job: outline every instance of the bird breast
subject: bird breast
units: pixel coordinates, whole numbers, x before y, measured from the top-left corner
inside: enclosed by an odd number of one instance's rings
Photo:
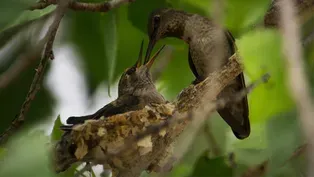
[[[189,44],[190,56],[192,60],[197,72],[199,76],[203,77],[207,77],[210,73],[220,68],[227,62],[230,55],[228,42],[224,32],[222,29],[215,25],[210,20],[205,18],[198,15],[192,15],[185,25],[184,38],[188,38]]]

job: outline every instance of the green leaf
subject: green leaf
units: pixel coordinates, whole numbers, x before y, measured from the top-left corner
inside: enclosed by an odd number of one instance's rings
[[[60,127],[62,124],[61,119],[59,114],[54,123],[53,129],[51,135],[51,140],[54,141],[59,140],[61,137],[63,133],[60,129]]]
[[[290,159],[289,160],[286,164],[285,166],[291,167],[297,172],[300,174],[306,174],[308,171],[309,162],[308,159],[308,154],[305,152],[298,154],[298,156],[296,156]],[[302,175],[305,176],[307,175]]]
[[[104,21],[106,21],[105,25],[104,23],[104,27],[106,30],[107,34],[105,34],[105,47],[108,69],[108,92],[110,96],[110,86],[112,82],[113,82],[116,63],[117,55],[117,27],[116,16],[116,12],[112,11],[108,13],[110,14],[103,14],[104,18]]]
[[[248,166],[254,166],[259,164],[263,162],[269,158],[268,155],[267,149],[255,149],[251,148],[243,149],[238,148],[240,149],[235,149],[234,154],[235,152],[235,160],[237,164],[242,164]]]
[[[6,26],[10,23],[16,18],[28,7],[35,1],[31,0],[11,0],[9,1],[0,1],[0,31]]]
[[[15,26],[11,25],[12,27],[7,28],[1,31],[0,34],[0,48],[1,48],[7,44],[11,39],[14,39],[14,37],[18,37],[17,33],[18,34],[23,34],[21,35],[25,38],[31,38],[32,36],[28,34],[30,34],[29,30],[31,27],[32,32],[36,34],[41,30],[46,21],[49,17],[50,16],[49,14],[45,14],[45,16],[38,16],[38,18],[26,18],[28,17],[27,15],[23,16],[23,18],[24,20],[19,20],[19,23],[15,23],[14,22]],[[30,20],[25,20],[27,19],[28,19]]]
[[[236,166],[235,170],[234,168],[233,176],[235,177],[239,177],[244,176],[243,174],[247,172],[250,167],[250,166],[245,165],[237,163]]]
[[[168,65],[164,70],[159,81],[160,82],[165,86],[163,93],[166,97],[167,99],[171,100],[175,98],[180,92],[184,87],[186,87],[191,84],[194,79],[193,73],[192,72],[189,67],[188,62],[188,46],[183,43],[180,45],[175,45],[174,48],[172,56],[170,59],[171,60]],[[156,49],[158,49],[158,45],[165,43],[163,44],[167,43],[162,41],[157,45],[156,44]]]
[[[220,117],[218,113],[214,114],[216,115],[213,115],[207,120],[209,128],[209,132],[210,130],[216,143],[216,144],[223,155],[226,150],[227,138],[227,132],[230,131],[230,128],[226,122]],[[206,135],[205,134],[206,138],[211,138]]]
[[[191,174],[190,176],[197,177],[204,177],[202,176],[211,177],[217,177],[232,176],[232,168],[228,167],[223,157],[213,158],[215,159],[209,159],[207,156],[207,152],[204,152],[203,154],[198,160],[194,166],[194,170]]]
[[[4,158],[4,156],[7,152],[7,150],[3,148],[0,148],[0,158],[1,160],[3,156]]]
[[[252,92],[249,96],[250,118],[253,122],[265,121],[276,114],[290,109],[294,104],[287,88],[286,79],[286,71],[281,50],[281,37],[277,30],[257,30],[256,31],[250,32],[246,34],[237,41],[238,48],[243,61],[245,73],[247,74],[252,81],[259,79],[265,72],[269,73],[271,77],[268,83],[260,85],[255,89]]]
[[[303,177],[307,175],[301,175],[303,174],[297,171],[298,170],[293,169],[291,165],[286,165],[286,166],[279,168],[274,172],[269,173],[264,176],[267,177]]]
[[[167,176],[168,177],[185,177],[186,175],[187,174],[191,172],[191,165],[182,163],[183,164],[179,164],[175,166]]]
[[[259,122],[257,123],[251,123],[251,133],[249,137],[245,139],[240,141],[236,138],[231,130],[229,130],[228,143],[228,150],[231,152],[238,149],[251,149],[262,150],[266,148],[267,148],[267,138],[265,132],[267,131],[265,130],[266,124],[268,122]]]
[[[258,22],[262,21],[265,14],[266,13],[271,2],[271,0],[253,0],[255,1],[249,0],[228,0],[224,2],[225,6],[225,14],[223,14],[225,18],[225,24],[228,29],[236,36],[241,32],[251,26],[258,23]]]
[[[138,0],[128,5],[128,14],[127,18],[132,22],[130,23],[139,29],[143,32],[146,33],[147,29],[147,23],[149,16],[150,13],[154,10],[159,8],[166,7],[166,1],[164,0],[150,0],[149,2],[145,0]]]
[[[194,13],[205,16],[209,16],[209,10],[211,3],[211,1],[197,0],[167,0],[167,3],[169,3],[168,7],[171,7],[176,9],[183,10],[189,13]]]
[[[70,165],[72,166],[65,171],[58,174],[58,177],[68,177],[75,176],[75,174],[79,165],[82,165],[79,163],[80,164],[75,163],[77,164]]]
[[[49,177],[55,176],[54,175],[50,168],[50,161],[48,152],[49,148],[47,148],[47,142],[49,141],[48,137],[47,137],[40,133],[36,132],[29,135],[23,131],[16,136],[8,145],[8,152],[4,159],[0,163],[1,163],[0,168],[0,176],[10,176],[27,177],[31,176],[38,177],[42,176]]]
[[[38,19],[43,16],[55,10],[56,6],[49,6],[44,9],[40,10],[28,11],[30,10],[24,11],[22,11],[20,15],[11,23],[8,25],[7,26],[9,27],[21,24],[25,22],[30,21],[37,19]]]
[[[294,109],[293,111],[286,112],[278,114],[268,121],[267,132],[268,141],[269,147],[268,145],[268,150],[270,157],[271,173],[275,172],[279,167],[283,166],[286,161],[291,157],[293,153],[304,141],[298,120],[297,113]]]
[[[145,36],[142,32],[132,25],[130,21],[128,19],[127,21],[128,15],[128,7],[126,6],[121,6],[120,8],[116,9],[115,9],[117,21],[117,37],[118,35],[117,44],[117,64],[115,67],[114,79],[118,79],[119,78],[121,74],[125,69],[130,67],[135,64],[136,61],[139,53],[141,41]]]
[[[112,35],[112,28],[105,28],[105,26],[108,22],[109,17],[107,16],[113,15],[114,12],[103,14],[99,13],[77,12],[71,12],[71,31],[70,35],[72,41],[76,47],[76,51],[81,55],[86,75],[88,82],[89,89],[89,93],[92,94],[100,83],[108,79],[108,61],[106,48],[106,44],[110,44],[105,41],[106,37]]]

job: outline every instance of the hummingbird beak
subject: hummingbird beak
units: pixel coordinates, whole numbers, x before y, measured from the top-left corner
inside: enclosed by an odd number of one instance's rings
[[[148,69],[149,70],[153,64],[155,60],[158,56],[165,46],[164,44],[156,53],[145,65]]]
[[[137,68],[139,68],[140,67],[142,63],[142,57],[143,59],[142,55],[143,51],[144,40],[142,40],[139,54],[138,59],[134,66]]]
[[[157,41],[153,38],[150,38],[148,48],[147,47],[145,58],[144,63],[148,62],[149,59],[152,51],[156,42]]]

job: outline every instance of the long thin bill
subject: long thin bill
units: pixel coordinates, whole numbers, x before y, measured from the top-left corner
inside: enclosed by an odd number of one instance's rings
[[[145,57],[144,64],[148,62],[152,51],[154,47],[155,43],[155,40],[151,39],[150,39],[148,47],[146,53]]]
[[[143,52],[144,38],[141,43],[139,54],[137,61],[135,65],[137,68],[141,66],[142,62],[142,57],[143,59],[142,54],[143,56]]]
[[[164,49],[165,45],[163,45],[156,53],[145,65],[146,65],[149,70],[153,64],[155,60],[163,49]]]

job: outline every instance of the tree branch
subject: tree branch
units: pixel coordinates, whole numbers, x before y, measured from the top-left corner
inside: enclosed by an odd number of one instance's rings
[[[314,131],[314,124],[313,120],[314,110],[314,105],[311,99],[311,95],[309,91],[309,85],[306,78],[304,66],[302,56],[302,47],[301,43],[300,38],[299,24],[296,15],[296,11],[293,2],[290,0],[280,0],[280,9],[281,7],[280,16],[281,16],[280,25],[283,36],[283,52],[285,55],[287,71],[287,78],[291,93],[294,98],[297,107],[299,111],[299,115],[300,121],[303,126],[303,130],[307,139],[309,146],[309,166],[314,166],[314,137],[313,139]],[[309,168],[309,176],[314,176],[314,170],[311,168]]]
[[[108,1],[99,3],[89,3],[73,1],[69,4],[69,8],[73,10],[82,11],[101,12],[106,12],[114,8],[116,8],[123,4],[135,1],[136,0],[110,0],[112,1]],[[59,0],[43,0],[32,6],[28,8],[28,10],[32,10],[43,9],[51,5],[56,5],[58,1]]]
[[[42,58],[37,69],[28,93],[24,102],[21,108],[19,115],[12,121],[11,125],[0,137],[0,144],[1,144],[5,143],[10,135],[11,135],[24,123],[25,119],[25,115],[29,109],[32,101],[35,97],[40,88],[40,86],[44,72],[44,71],[49,60],[51,58],[52,52],[53,43],[60,23],[67,9],[67,7],[70,2],[70,0],[62,0],[58,5],[54,13],[55,16],[53,21],[48,30],[48,31],[44,37],[39,43],[40,49],[39,47],[38,52],[40,52],[40,54],[45,47],[45,50]]]
[[[296,9],[297,13],[297,17],[301,23],[301,24],[307,20],[310,16],[312,16],[314,8],[314,0],[293,0],[295,9]],[[264,26],[267,27],[278,27],[280,23],[280,4],[279,6],[280,0],[273,0],[271,6],[268,11],[264,17]]]

